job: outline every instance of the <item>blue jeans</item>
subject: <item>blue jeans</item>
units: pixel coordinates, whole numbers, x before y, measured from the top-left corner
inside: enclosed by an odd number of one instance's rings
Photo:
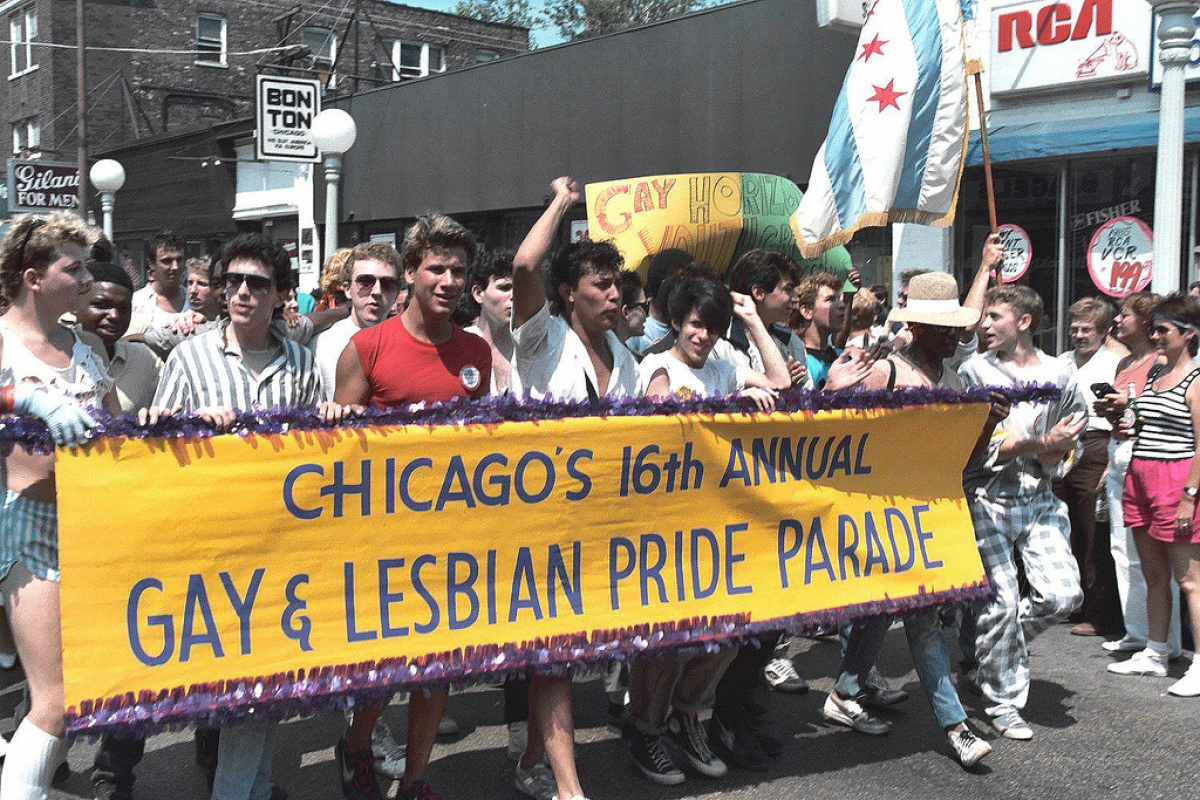
[[[915,669],[929,700],[938,723],[944,728],[959,724],[967,719],[950,676],[950,663],[949,652],[942,633],[939,611],[936,607],[904,617],[905,631]],[[835,688],[842,697],[853,697],[866,687],[867,678],[876,662],[891,621],[890,616],[857,620],[842,629],[842,643],[843,655],[842,668]]]
[[[211,800],[269,800],[272,792],[271,775],[276,733],[279,724],[269,721],[258,721],[224,729],[221,734]]]
[[[939,609],[934,608],[907,616],[904,620],[905,631],[914,666],[939,724],[945,728],[964,722],[967,717],[950,677],[951,667],[949,651],[944,638]]]
[[[859,619],[849,624],[840,627],[839,634],[842,650],[842,659],[841,672],[834,688],[842,697],[853,697],[865,688],[868,675],[875,666],[885,637],[891,622],[891,617],[884,616]]]

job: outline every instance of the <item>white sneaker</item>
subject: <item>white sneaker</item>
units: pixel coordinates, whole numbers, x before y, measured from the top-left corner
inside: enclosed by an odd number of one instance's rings
[[[406,764],[406,749],[395,741],[386,722],[381,718],[376,721],[372,734],[371,743],[374,760],[373,769],[379,775],[388,779],[398,779],[403,777]]]
[[[1147,643],[1143,640],[1138,640],[1127,637],[1122,637],[1120,639],[1102,642],[1101,646],[1106,651],[1115,653],[1124,652],[1139,652],[1145,649]]]
[[[556,796],[556,782],[550,768],[542,764],[538,763],[527,769],[522,769],[518,763],[515,771],[514,784],[519,791],[536,800],[554,800]]]
[[[969,769],[975,766],[993,750],[989,743],[980,738],[968,727],[964,726],[962,731],[952,730],[947,733],[948,739],[957,758],[963,767]]]
[[[1146,649],[1135,654],[1129,659],[1125,661],[1108,665],[1107,670],[1113,674],[1158,677],[1166,677],[1167,673],[1166,659],[1150,650]]]
[[[1192,662],[1188,670],[1181,679],[1168,688],[1168,693],[1181,697],[1200,697],[1200,657],[1194,655]]]
[[[509,761],[516,763],[520,761],[527,747],[528,733],[528,724],[525,720],[507,723],[507,743],[506,754]]]

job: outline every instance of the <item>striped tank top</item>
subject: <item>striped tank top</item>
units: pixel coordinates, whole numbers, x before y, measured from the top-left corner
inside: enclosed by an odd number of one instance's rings
[[[1132,455],[1138,458],[1166,461],[1189,459],[1195,454],[1196,444],[1190,411],[1185,396],[1189,386],[1200,374],[1200,369],[1195,369],[1171,388],[1160,393],[1153,388],[1156,370],[1152,370],[1141,397],[1136,398],[1137,436]]]

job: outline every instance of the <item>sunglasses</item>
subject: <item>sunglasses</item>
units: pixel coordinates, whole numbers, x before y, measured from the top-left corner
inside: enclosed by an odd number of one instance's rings
[[[252,295],[265,295],[274,285],[273,278],[235,272],[228,272],[223,275],[224,290],[229,294],[237,293],[244,281]]]
[[[369,275],[359,275],[354,278],[353,282],[357,289],[363,292],[371,292],[377,283],[380,287],[383,293],[388,294],[398,292],[401,283],[398,278],[392,277]]]
[[[650,305],[650,301],[647,300],[642,302],[628,304],[626,308],[635,309],[641,309],[645,313],[649,314]]]

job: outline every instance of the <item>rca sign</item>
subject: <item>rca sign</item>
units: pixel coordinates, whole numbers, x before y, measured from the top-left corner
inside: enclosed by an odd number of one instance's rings
[[[1151,11],[1146,0],[1061,0],[1057,2],[1024,2],[995,5],[992,12],[991,91],[997,94],[1055,88],[1094,82],[1128,80],[1147,75],[1150,65]]]

